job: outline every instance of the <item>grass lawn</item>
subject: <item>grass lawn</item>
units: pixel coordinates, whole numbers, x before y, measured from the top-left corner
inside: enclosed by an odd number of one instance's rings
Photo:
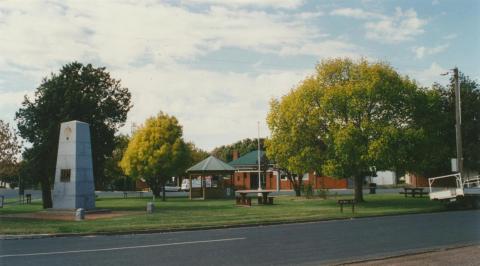
[[[86,233],[113,232],[155,229],[159,230],[197,228],[219,226],[254,224],[273,222],[284,222],[318,220],[327,219],[399,214],[439,211],[446,208],[440,203],[431,201],[427,198],[405,198],[401,195],[395,194],[378,194],[376,195],[365,195],[366,202],[356,206],[356,213],[352,215],[350,206],[344,207],[344,213],[340,213],[337,201],[341,197],[324,200],[320,199],[310,199],[282,196],[276,197],[274,206],[259,206],[255,204],[250,207],[236,207],[233,199],[225,200],[197,200],[191,201],[185,198],[170,198],[165,202],[155,201],[155,214],[148,214],[144,213],[146,203],[152,199],[144,198],[131,198],[127,199],[115,198],[105,198],[97,199],[96,204],[97,208],[106,208],[115,211],[132,211],[131,215],[113,218],[83,221],[59,221],[1,217],[6,214],[24,213],[41,211],[41,203],[35,202],[31,205],[7,205],[0,209],[0,234],[66,233]]]

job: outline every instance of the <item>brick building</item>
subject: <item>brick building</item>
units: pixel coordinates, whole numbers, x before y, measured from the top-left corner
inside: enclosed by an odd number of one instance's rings
[[[233,184],[236,189],[258,189],[258,150],[256,150],[239,157],[238,152],[234,152],[233,159],[229,164],[236,169],[233,178]],[[274,163],[268,160],[264,151],[260,151],[260,170],[262,188],[272,190],[291,190],[292,188],[290,181],[286,177],[281,175],[280,171],[276,169]],[[318,176],[317,177],[312,173],[306,173],[303,177],[303,185],[311,184],[314,189],[326,188],[331,189],[340,189],[348,187],[347,179],[335,179],[330,177]]]

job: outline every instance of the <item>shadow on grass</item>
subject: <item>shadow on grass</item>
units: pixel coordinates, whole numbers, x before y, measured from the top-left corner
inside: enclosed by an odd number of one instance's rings
[[[234,199],[225,199],[203,200],[190,200],[187,198],[169,198],[165,201],[161,201],[160,199],[153,200],[149,198],[131,198],[127,199],[119,198],[105,198],[101,199],[97,199],[96,204],[97,208],[104,208],[116,211],[136,211],[145,210],[146,206],[148,202],[154,202],[155,207],[164,211],[195,211],[210,210],[215,211],[228,209],[235,205]]]

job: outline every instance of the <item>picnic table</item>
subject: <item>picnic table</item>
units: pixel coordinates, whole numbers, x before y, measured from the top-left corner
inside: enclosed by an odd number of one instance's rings
[[[399,192],[400,194],[404,194],[406,198],[409,195],[413,197],[417,197],[415,196],[417,195],[421,197],[424,195],[428,195],[428,192],[424,191],[424,188],[411,188],[403,187],[404,191],[403,192]]]
[[[257,194],[257,195],[261,193],[261,197],[257,196],[258,202],[258,204],[267,204],[272,205],[273,203],[273,198],[272,196],[268,197],[269,193],[276,191],[274,190],[237,190],[236,192],[240,195],[236,197],[236,204],[238,205],[251,206],[251,197],[247,197],[249,193],[250,194]]]
[[[136,192],[138,196],[138,197],[143,198],[144,192],[145,191],[135,191],[131,192],[134,193]],[[123,194],[123,198],[126,199],[128,198],[128,194],[129,192],[124,191]]]
[[[343,212],[343,206],[346,205],[351,205],[352,207],[352,213],[356,212],[355,211],[355,207],[356,201],[353,199],[341,199],[336,202],[340,205],[340,212],[344,213]]]

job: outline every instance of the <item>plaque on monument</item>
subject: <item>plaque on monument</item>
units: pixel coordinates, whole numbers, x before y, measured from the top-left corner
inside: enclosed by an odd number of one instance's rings
[[[78,121],[70,121],[61,124],[58,149],[53,196],[53,209],[75,209],[82,208],[87,210],[95,208],[95,198],[91,147],[89,125],[86,123]]]

